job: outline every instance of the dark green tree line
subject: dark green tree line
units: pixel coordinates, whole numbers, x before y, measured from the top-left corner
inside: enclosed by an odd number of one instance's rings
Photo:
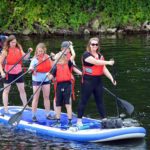
[[[15,1],[9,0],[0,0],[0,27],[2,32],[7,29],[14,31],[16,30],[21,31],[24,29],[28,28],[34,31],[34,25],[40,25],[46,29],[51,28],[62,28],[76,30],[83,26],[88,27],[90,23],[93,19],[98,18],[101,26],[112,27],[123,27],[127,25],[138,26],[148,20],[150,20],[150,0],[76,0],[69,0],[71,1],[65,0],[13,0]]]

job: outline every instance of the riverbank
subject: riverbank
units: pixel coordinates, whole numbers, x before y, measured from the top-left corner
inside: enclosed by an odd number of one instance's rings
[[[127,26],[123,28],[118,27],[112,28],[108,28],[104,26],[99,27],[99,25],[98,20],[96,20],[88,27],[84,26],[79,28],[78,31],[72,30],[74,29],[57,28],[44,27],[37,24],[34,26],[34,30],[29,29],[29,28],[22,30],[8,30],[2,31],[0,30],[1,33],[8,35],[13,34],[30,35],[38,34],[43,35],[77,35],[90,35],[107,34],[141,34],[149,34],[150,32],[150,22],[147,21],[142,24],[141,26],[135,27],[131,26]]]

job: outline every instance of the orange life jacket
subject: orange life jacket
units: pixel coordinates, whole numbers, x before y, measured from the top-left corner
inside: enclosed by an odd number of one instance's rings
[[[75,79],[72,73],[71,73],[71,77],[72,91],[72,99],[75,100]],[[57,82],[56,81],[52,82],[54,83],[54,89],[55,93],[54,100],[56,99],[56,92]],[[71,54],[69,51],[66,55],[66,56],[69,62],[71,55]],[[72,68],[71,71],[72,72]]]
[[[104,65],[100,65],[86,66],[84,65],[82,66],[83,70],[83,74],[94,76],[96,76],[103,75],[103,71]],[[101,60],[104,60],[104,57],[103,56],[99,54],[100,58],[97,59]]]
[[[39,64],[36,68],[36,72],[38,72],[45,73],[50,71],[52,65],[50,60],[47,58],[50,57],[46,54],[42,55],[41,55],[37,57],[38,61],[38,63],[40,63],[42,64]],[[44,60],[45,60],[45,61],[44,62]],[[41,62],[42,62],[43,63],[41,63]]]
[[[56,79],[57,82],[71,81],[71,71],[68,65],[68,63],[64,64],[57,64]]]
[[[6,65],[15,65],[22,57],[23,56],[20,49],[18,48],[10,48],[9,47],[8,52],[6,59]],[[21,61],[17,64],[22,64],[22,61]]]

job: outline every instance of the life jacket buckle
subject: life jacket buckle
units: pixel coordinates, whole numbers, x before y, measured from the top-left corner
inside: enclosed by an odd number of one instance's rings
[[[90,68],[85,68],[85,72],[88,73],[92,74],[92,69]]]
[[[61,92],[64,92],[66,90],[63,88],[61,88]]]

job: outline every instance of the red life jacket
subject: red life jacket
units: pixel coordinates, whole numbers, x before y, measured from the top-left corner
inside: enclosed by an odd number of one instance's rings
[[[56,79],[57,82],[71,81],[71,71],[68,65],[68,63],[64,64],[57,64]]]
[[[103,71],[104,65],[100,65],[86,66],[84,65],[82,66],[83,70],[83,74],[94,76],[96,76],[103,75]],[[97,59],[101,60],[104,60],[104,57],[103,56],[99,54],[100,58]]]
[[[18,48],[10,48],[9,47],[8,52],[6,59],[6,65],[15,65],[21,58],[23,56],[20,49]],[[22,61],[21,61],[17,64],[22,64]]]
[[[46,54],[42,55],[41,55],[37,57],[38,61],[38,63],[40,63],[42,64],[39,64],[36,68],[36,72],[38,72],[45,73],[50,71],[52,65],[50,60],[47,58],[50,57]],[[45,60],[45,61],[44,62],[44,60]],[[42,62],[43,63],[41,63],[41,62]]]

